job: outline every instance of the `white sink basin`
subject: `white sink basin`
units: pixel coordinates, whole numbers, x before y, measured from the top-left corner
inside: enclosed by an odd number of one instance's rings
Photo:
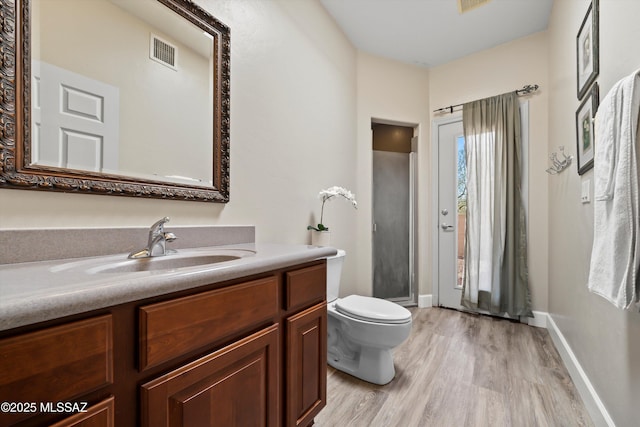
[[[179,268],[214,264],[239,259],[239,256],[227,255],[206,255],[189,257],[173,258],[170,255],[162,257],[153,257],[137,259],[130,259],[97,267],[91,269],[90,273],[120,273],[144,271],[170,270]]]
[[[183,268],[199,266],[212,266],[222,263],[236,260],[245,257],[255,255],[255,251],[240,249],[213,249],[209,250],[182,250],[175,254],[137,259],[131,259],[121,256],[113,256],[94,258],[85,260],[75,261],[57,266],[51,269],[52,272],[70,271],[94,274],[110,273],[115,274],[156,271],[169,271]]]

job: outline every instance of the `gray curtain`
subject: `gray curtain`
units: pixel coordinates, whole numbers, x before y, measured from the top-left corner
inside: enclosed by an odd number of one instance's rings
[[[511,316],[532,316],[528,281],[527,254],[527,242],[524,207],[521,188],[521,173],[522,155],[520,115],[517,93],[513,92],[468,103],[463,106],[463,122],[467,170],[467,221],[465,245],[465,269],[461,305],[473,310],[484,310],[494,314],[507,314]]]

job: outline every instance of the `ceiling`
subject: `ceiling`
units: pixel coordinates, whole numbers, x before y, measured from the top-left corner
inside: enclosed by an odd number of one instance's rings
[[[320,0],[356,48],[372,54],[424,67],[433,67],[546,29],[554,0],[493,0],[463,14],[458,14],[457,0]]]

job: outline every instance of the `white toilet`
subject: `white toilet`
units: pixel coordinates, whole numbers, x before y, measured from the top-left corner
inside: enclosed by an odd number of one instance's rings
[[[354,295],[338,298],[342,267],[346,253],[342,250],[338,250],[338,255],[327,258],[328,343],[328,362],[332,367],[366,381],[381,385],[386,384],[394,378],[395,370],[393,362],[392,349],[406,340],[410,333],[412,325],[411,313],[405,308],[392,302],[377,298]]]

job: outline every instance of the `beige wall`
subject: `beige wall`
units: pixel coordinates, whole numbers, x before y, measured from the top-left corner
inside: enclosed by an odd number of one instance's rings
[[[580,203],[581,184],[588,179],[593,195],[593,170],[580,177],[575,166],[549,180],[549,311],[568,342],[617,426],[637,425],[640,394],[640,314],[619,310],[601,298],[588,292],[586,285],[593,237],[593,205]],[[565,145],[569,153],[576,154],[575,113],[579,105],[576,93],[576,35],[590,2],[586,0],[556,0],[549,25],[549,151],[556,150],[558,145]],[[640,3],[636,0],[600,0],[600,74],[597,80],[600,85],[600,99],[604,98],[615,82],[640,68],[640,52],[638,45],[640,30],[637,19],[640,14]]]
[[[547,245],[548,217],[547,184],[548,176],[545,172],[548,158],[547,143],[547,120],[548,98],[550,91],[547,81],[547,36],[545,31],[430,69],[429,76],[429,101],[431,110],[512,91],[527,84],[538,84],[541,88],[534,95],[528,96],[530,107],[529,188],[529,212],[528,219],[530,288],[534,310],[547,311],[548,304],[547,273]],[[449,115],[431,114],[434,121]],[[431,220],[431,209],[429,215]]]
[[[359,293],[365,295],[372,295],[372,238],[371,234],[372,220],[372,142],[371,125],[372,119],[389,121],[400,124],[418,127],[418,194],[429,194],[429,154],[427,149],[430,137],[429,110],[429,93],[428,70],[359,52],[357,58],[357,171],[359,202],[359,215],[357,233],[358,249],[357,258],[351,257],[345,261],[346,265],[357,263],[357,283],[341,287],[341,293]],[[418,251],[422,260],[429,259],[430,255],[427,237],[428,225],[423,214],[418,214],[418,228],[419,232]],[[429,264],[422,261],[419,265],[419,294],[427,293],[429,276]],[[429,197],[420,197],[418,203],[418,212],[427,212]]]

